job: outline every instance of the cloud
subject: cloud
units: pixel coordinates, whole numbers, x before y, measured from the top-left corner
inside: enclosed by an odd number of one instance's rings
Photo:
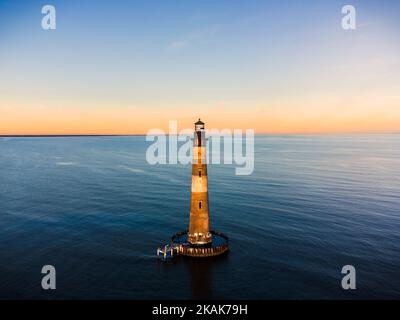
[[[168,44],[168,51],[175,52],[181,51],[185,46],[186,48],[186,42],[182,40],[177,40]]]

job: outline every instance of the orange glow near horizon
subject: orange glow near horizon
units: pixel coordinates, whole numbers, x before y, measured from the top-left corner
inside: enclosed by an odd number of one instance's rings
[[[313,134],[336,133],[371,133],[400,132],[400,110],[394,106],[375,108],[367,105],[363,107],[349,106],[321,108],[315,105],[288,107],[290,106],[260,107],[231,107],[225,106],[202,108],[200,114],[193,113],[193,108],[176,107],[172,108],[150,108],[128,107],[100,108],[34,107],[26,107],[4,108],[0,106],[1,113],[0,124],[0,135],[41,135],[116,134],[120,135],[139,134],[145,134],[151,129],[158,128],[168,132],[169,121],[174,120],[178,122],[178,130],[192,128],[195,121],[200,117],[206,122],[207,128],[225,129],[254,129],[257,134]]]

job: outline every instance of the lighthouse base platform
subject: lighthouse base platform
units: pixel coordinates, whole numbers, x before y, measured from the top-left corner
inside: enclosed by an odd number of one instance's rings
[[[163,257],[163,258],[172,257],[175,255],[180,255],[192,257],[208,257],[217,256],[223,254],[229,250],[229,238],[221,232],[211,231],[212,237],[212,242],[205,244],[200,245],[192,244],[188,241],[188,231],[183,231],[177,233],[172,236],[170,244],[162,248],[157,249],[157,255]]]

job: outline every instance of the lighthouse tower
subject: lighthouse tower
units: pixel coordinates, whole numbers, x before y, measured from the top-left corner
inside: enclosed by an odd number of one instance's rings
[[[199,119],[195,124],[193,148],[192,181],[191,187],[190,214],[189,230],[178,232],[173,235],[169,244],[157,249],[157,255],[164,258],[180,255],[191,257],[211,257],[223,254],[229,250],[229,239],[225,234],[210,229],[209,216],[208,191],[207,165],[206,160],[206,144],[204,123]]]
[[[212,236],[209,229],[209,215],[208,192],[207,166],[206,161],[206,150],[205,127],[203,122],[199,119],[195,124],[195,128],[193,146],[192,182],[191,187],[190,214],[190,219],[188,235],[188,242],[194,245],[204,245],[212,242]]]

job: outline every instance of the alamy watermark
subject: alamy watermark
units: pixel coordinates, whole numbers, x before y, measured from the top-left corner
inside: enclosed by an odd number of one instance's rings
[[[44,16],[42,17],[41,24],[43,30],[55,30],[56,28],[56,10],[54,6],[52,5],[47,5],[43,6],[41,11]]]
[[[341,25],[344,30],[355,30],[356,28],[356,10],[354,6],[352,5],[347,5],[343,6],[341,11],[344,16],[342,18]]]
[[[344,290],[355,290],[356,288],[356,270],[354,266],[352,265],[346,265],[342,267],[341,273],[345,275],[342,279],[341,285]]]
[[[235,171],[236,175],[249,175],[253,173],[254,169],[254,129],[245,129],[245,135],[242,129],[233,129],[235,130],[225,129],[221,130],[215,129],[205,129],[206,151],[206,163],[236,165]],[[185,165],[193,163],[193,129],[183,129],[178,132],[177,127],[177,121],[169,121],[169,126],[168,133],[160,129],[152,129],[147,132],[146,141],[153,142],[148,147],[146,153],[146,159],[149,164],[154,165],[159,164],[163,165],[170,164],[181,164]]]
[[[52,265],[46,265],[42,267],[41,273],[46,275],[42,278],[41,284],[43,290],[55,290],[56,288],[56,270],[54,266]]]

